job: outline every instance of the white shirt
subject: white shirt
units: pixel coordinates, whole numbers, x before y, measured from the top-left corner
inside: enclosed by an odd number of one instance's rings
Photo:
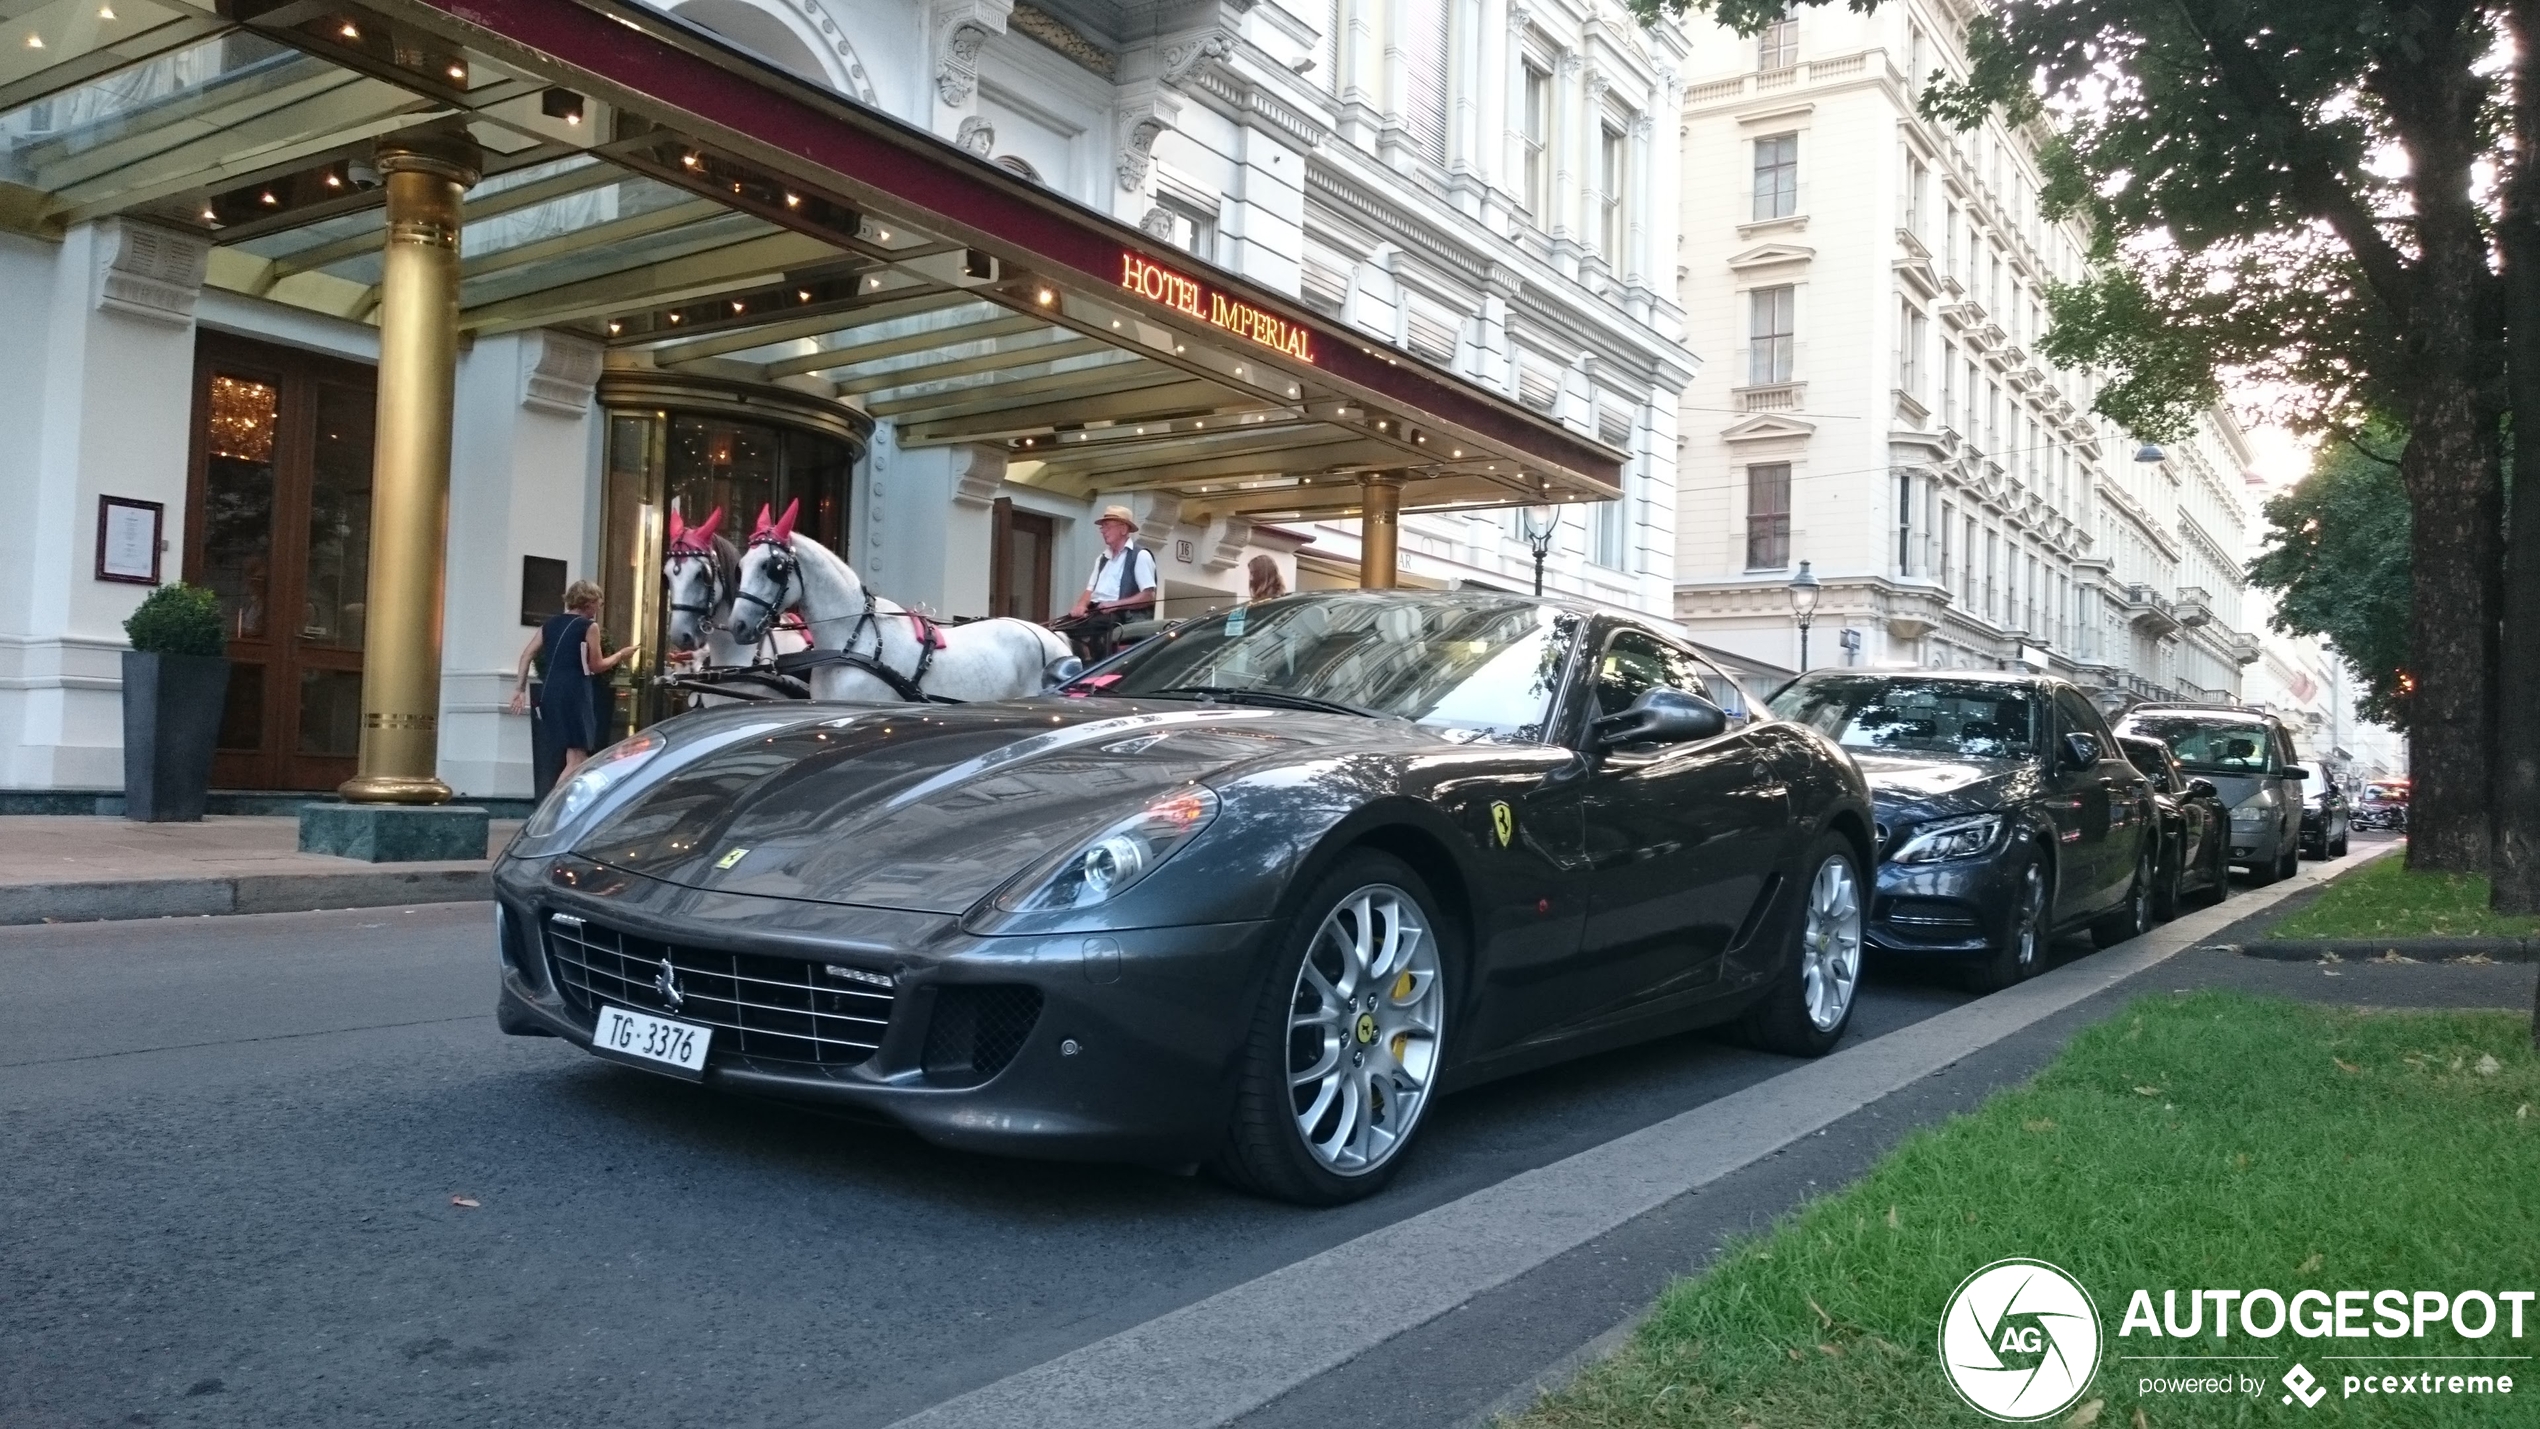
[[[1115,556],[1106,549],[1089,579],[1086,589],[1094,601],[1107,604],[1157,588],[1153,553],[1132,543]]]

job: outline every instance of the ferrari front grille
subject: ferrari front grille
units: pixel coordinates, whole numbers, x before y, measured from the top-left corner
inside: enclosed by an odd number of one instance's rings
[[[551,983],[586,1026],[595,1021],[600,1003],[608,1003],[716,1028],[709,1063],[735,1058],[842,1070],[868,1061],[882,1040],[896,1000],[891,977],[871,970],[829,967],[822,962],[710,949],[648,939],[564,914],[549,914],[541,923]]]

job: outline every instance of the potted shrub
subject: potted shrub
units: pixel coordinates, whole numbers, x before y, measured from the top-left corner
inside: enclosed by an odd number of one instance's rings
[[[132,648],[122,656],[123,720],[126,818],[141,821],[199,821],[203,817],[213,755],[223,717],[230,662],[225,657],[226,633],[216,593],[177,581],[155,589],[124,624]]]

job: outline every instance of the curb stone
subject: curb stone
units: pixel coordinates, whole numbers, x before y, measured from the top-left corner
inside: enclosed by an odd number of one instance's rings
[[[77,881],[0,887],[0,925],[285,912],[482,900],[492,898],[490,868],[462,868],[421,871],[372,871],[337,874],[262,874],[199,878]]]
[[[2247,956],[2282,961],[2350,961],[2403,959],[2422,962],[2451,961],[2478,958],[2502,962],[2540,962],[2540,939],[2497,936],[2425,936],[2409,938],[2367,939],[2266,939],[2244,944],[2217,945]]]

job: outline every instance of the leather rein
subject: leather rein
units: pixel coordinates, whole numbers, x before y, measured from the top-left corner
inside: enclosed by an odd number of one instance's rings
[[[926,693],[921,686],[943,637],[935,624],[917,611],[892,612],[909,618],[920,651],[914,671],[903,675],[884,661],[878,596],[866,585],[864,606],[842,648],[813,648],[776,654],[775,667],[780,674],[807,677],[814,668],[839,665],[866,673],[892,689],[902,700],[913,703],[961,703],[948,697]],[[777,616],[793,602],[788,598],[796,584],[801,563],[788,543],[766,533],[752,537],[750,547],[765,546],[770,550],[769,563],[777,588],[773,602],[742,588],[732,594],[735,605],[745,600],[767,612],[771,628]],[[870,654],[855,649],[869,629],[875,643]],[[804,622],[807,639],[814,625],[830,621]]]

